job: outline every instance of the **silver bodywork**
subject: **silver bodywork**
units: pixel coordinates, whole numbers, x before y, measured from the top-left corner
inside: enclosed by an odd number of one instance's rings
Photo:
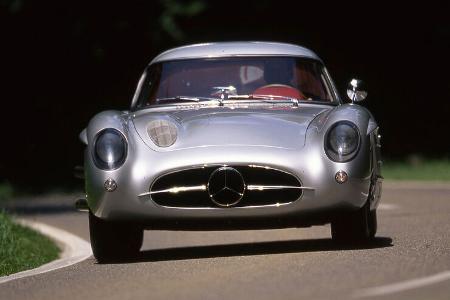
[[[369,199],[372,210],[377,208],[381,193],[380,158],[377,150],[378,138],[378,125],[368,110],[356,104],[342,104],[335,90],[336,103],[324,104],[299,103],[297,107],[291,104],[270,104],[250,105],[231,103],[224,106],[198,103],[160,105],[132,112],[106,111],[94,116],[80,136],[86,145],[85,156],[85,169],[86,191],[89,208],[98,217],[103,219],[136,222],[150,228],[185,228],[183,221],[203,223],[201,221],[218,222],[256,220],[260,221],[289,219],[293,222],[288,226],[301,226],[326,223],[336,213],[358,209]],[[298,200],[282,204],[242,207],[171,207],[159,205],[152,200],[150,189],[155,180],[166,174],[179,171],[210,166],[252,166],[258,168],[271,168],[289,173],[297,178],[301,184],[303,192]],[[301,47],[287,44],[250,42],[246,43],[222,43],[187,46],[167,51],[156,57],[152,62],[200,57],[278,55],[300,56],[320,60],[313,52]],[[362,138],[358,154],[349,162],[337,163],[329,159],[324,150],[324,141],[327,131],[332,125],[341,120],[352,121],[357,127]],[[123,165],[114,170],[106,171],[97,168],[93,160],[93,142],[97,134],[105,128],[115,128],[124,135],[128,143],[127,158]],[[147,125],[153,120],[166,120],[175,125],[177,130],[177,140],[170,147],[157,147],[147,133]],[[335,173],[342,170],[348,174],[349,180],[341,185],[335,181]],[[118,184],[114,192],[105,191],[104,184],[110,178]],[[181,182],[171,192],[184,193],[187,187]],[[284,227],[274,222],[261,227]],[[132,107],[136,100],[135,94]]]
[[[320,61],[320,59],[315,53],[308,49],[300,46],[290,44],[270,42],[258,42],[237,42],[215,43],[209,43],[190,45],[169,50],[162,53],[153,59],[150,64],[151,64],[163,61],[184,59],[201,58],[207,57],[210,58],[220,57],[245,56],[287,56],[306,57],[318,60]]]

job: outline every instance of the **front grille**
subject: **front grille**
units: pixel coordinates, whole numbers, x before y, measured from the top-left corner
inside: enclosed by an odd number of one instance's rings
[[[189,208],[209,208],[218,207],[218,205],[212,201],[208,189],[208,182],[213,172],[223,166],[214,165],[216,166],[205,166],[183,170],[167,174],[160,177],[155,181],[151,187],[150,194],[153,201],[162,206],[170,207]],[[283,171],[271,168],[251,165],[253,166],[230,166],[241,174],[245,184],[245,190],[242,197],[238,203],[232,205],[233,207],[262,206],[282,204],[286,204],[295,201],[301,197],[302,193],[302,186],[298,179],[293,175]]]

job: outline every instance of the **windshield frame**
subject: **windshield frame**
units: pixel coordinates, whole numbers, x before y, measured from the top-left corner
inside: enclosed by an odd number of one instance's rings
[[[182,100],[177,102],[171,101],[164,103],[153,104],[140,107],[137,105],[144,100],[142,99],[147,96],[144,91],[144,84],[146,82],[152,67],[157,64],[162,64],[167,62],[180,61],[205,60],[213,60],[217,58],[206,58],[187,58],[163,61],[159,61],[155,63],[150,63],[145,69],[139,81],[131,103],[130,111],[136,111],[155,107],[159,107],[187,105],[192,105],[192,102]],[[325,105],[336,106],[342,104],[341,98],[331,77],[327,69],[321,60],[316,59],[309,57],[285,55],[271,55],[265,56],[257,55],[253,56],[245,55],[246,56],[241,56],[219,57],[222,58],[229,58],[262,57],[280,57],[297,58],[305,60],[309,60],[319,64],[322,70],[324,79],[324,83],[329,90],[331,101],[305,100],[298,100],[298,103],[305,103]],[[255,104],[259,102],[261,105],[260,101],[255,101]],[[271,103],[271,105],[276,105],[276,103]]]

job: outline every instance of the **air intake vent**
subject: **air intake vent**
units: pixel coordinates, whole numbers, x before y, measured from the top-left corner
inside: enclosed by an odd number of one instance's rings
[[[298,179],[293,175],[283,171],[267,167],[253,166],[226,166],[214,165],[216,166],[197,167],[167,174],[160,177],[153,183],[150,192],[152,200],[158,204],[165,207],[194,208],[239,207],[258,206],[281,205],[298,200],[302,195],[302,187]],[[225,192],[219,197],[218,193],[223,190]],[[223,180],[223,187],[219,186]]]

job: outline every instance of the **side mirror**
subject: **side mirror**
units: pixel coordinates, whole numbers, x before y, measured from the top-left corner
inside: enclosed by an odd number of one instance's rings
[[[364,83],[362,80],[354,79],[352,79],[348,85],[347,90],[347,95],[349,99],[353,102],[358,102],[362,101],[366,98],[368,94]]]

